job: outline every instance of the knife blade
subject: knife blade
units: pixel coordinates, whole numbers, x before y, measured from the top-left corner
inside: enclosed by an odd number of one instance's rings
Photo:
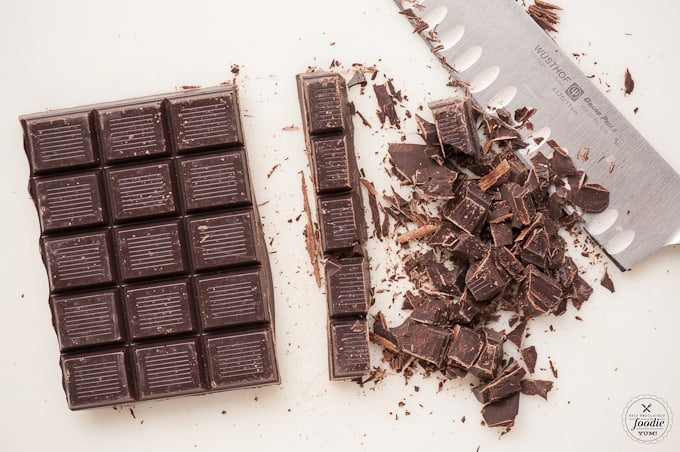
[[[489,111],[502,107],[512,110],[524,106],[538,109],[531,120],[535,132],[523,137],[533,143],[533,138],[553,139],[569,151],[576,166],[585,170],[590,181],[602,184],[610,189],[610,208],[599,214],[584,214],[584,228],[621,270],[627,270],[657,250],[667,245],[680,243],[680,175],[667,163],[571,60],[516,2],[508,0],[424,0],[415,2],[408,0],[394,0],[401,10],[410,10],[406,15],[419,30],[420,36],[455,79],[467,82],[472,96],[479,105]],[[580,153],[588,158],[574,159]]]

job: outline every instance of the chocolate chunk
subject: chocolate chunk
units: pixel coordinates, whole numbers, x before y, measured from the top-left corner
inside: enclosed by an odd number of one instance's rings
[[[94,232],[64,237],[48,237],[43,240],[43,248],[45,263],[49,277],[50,287],[53,292],[64,290],[111,283],[114,279],[114,273],[112,267],[113,256],[110,251],[110,241],[108,232]]]
[[[257,233],[259,226],[254,211],[249,209],[245,210],[232,211],[228,213],[216,215],[212,214],[188,218],[186,226],[190,240],[189,252],[194,270],[200,270],[227,268],[256,264],[263,261],[264,247],[261,236]]]
[[[406,319],[401,325],[390,330],[397,342],[399,349],[408,354],[433,364],[438,367],[442,365],[450,336],[450,331],[414,321],[410,319]]]
[[[434,199],[450,199],[455,197],[453,187],[460,175],[446,167],[433,165],[416,171],[414,179],[414,186],[422,193],[425,198]]]
[[[512,394],[520,391],[520,382],[526,373],[526,371],[520,367],[516,361],[513,361],[500,372],[498,376],[489,382],[473,388],[472,391],[475,396],[481,403],[485,404],[499,400]]]
[[[133,375],[126,348],[116,348],[102,349],[87,353],[62,355],[61,362],[63,373],[63,381],[69,408],[73,410],[115,404],[129,403],[135,400],[133,389]]]
[[[41,245],[50,285],[50,305],[59,343],[65,390],[70,409],[76,409],[279,382],[273,346],[273,293],[267,253],[256,210],[243,141],[235,87],[230,85],[30,115],[21,118],[31,169],[31,194],[35,200],[42,230]],[[204,339],[241,335],[245,327],[265,331],[269,338],[267,360],[247,343],[235,343],[228,353],[218,344],[213,358]],[[215,383],[225,374],[230,383]]]
[[[204,391],[205,385],[201,376],[201,366],[199,362],[199,353],[197,339],[184,340],[161,343],[141,344],[132,347],[133,364],[138,378],[138,391],[140,400],[168,397],[172,395],[189,394]]]
[[[150,226],[131,226],[114,230],[115,244],[118,251],[120,272],[123,279],[127,281],[161,275],[171,275],[185,272],[188,268],[184,254],[185,250],[182,244],[182,229],[178,220]]]
[[[609,206],[609,190],[601,185],[593,183],[586,183],[574,194],[574,204],[582,209],[586,212],[597,213],[604,211]]]
[[[551,390],[553,386],[553,382],[546,380],[537,380],[525,379],[520,381],[520,390],[522,394],[529,395],[538,395],[547,400],[547,395]]]
[[[212,330],[221,328],[271,322],[273,318],[273,293],[272,286],[268,273],[261,267],[251,267],[232,271],[198,276],[195,280],[197,295],[199,317],[204,328]]]
[[[518,413],[519,403],[519,392],[517,392],[503,399],[491,403],[485,406],[482,410],[482,414],[485,424],[490,427],[503,427],[507,430],[511,429],[514,425],[516,417]]]
[[[192,211],[205,210],[219,207],[226,208],[253,205],[253,198],[250,187],[249,172],[244,148],[237,150],[204,156],[192,156],[176,160],[179,164],[178,171],[181,178],[181,192],[187,210]]]
[[[363,257],[345,258],[339,259],[332,257],[326,262],[326,275],[328,291],[328,312],[330,317],[347,316],[363,316],[367,313],[369,306],[368,267],[367,262]]]
[[[498,247],[512,245],[514,241],[512,228],[509,222],[503,222],[501,223],[493,223],[489,225],[490,230],[493,240],[495,246]]]
[[[357,209],[359,208],[357,198],[350,193],[330,196],[320,197],[318,201],[318,210],[320,221],[322,249],[327,253],[339,252],[353,248],[362,238],[360,229],[363,225],[359,216],[364,214]]]
[[[535,370],[535,366],[537,361],[537,353],[534,345],[521,349],[521,354],[529,372],[529,373],[533,374]]]
[[[452,308],[452,304],[451,300],[435,297],[429,297],[426,301],[413,307],[413,310],[408,318],[426,324],[436,326],[448,326],[450,322]]]
[[[351,167],[354,159],[347,136],[343,134],[337,135],[328,135],[314,136],[310,138],[311,166],[317,194],[351,190],[353,187],[353,181],[350,174],[355,170]]]
[[[520,321],[509,334],[506,335],[506,339],[512,343],[519,348],[521,348],[525,335],[527,325],[527,321]]]
[[[51,301],[53,310],[53,321],[62,351],[82,347],[118,343],[124,341],[123,328],[121,321],[122,315],[118,291],[113,289],[103,291],[52,297]]]
[[[374,322],[372,331],[370,334],[371,341],[380,345],[391,352],[397,353],[398,351],[397,340],[391,332],[388,326],[383,313],[380,311],[374,315]]]
[[[483,258],[487,252],[488,246],[481,242],[476,236],[466,233],[460,233],[455,235],[455,240],[451,243],[444,246],[455,258],[467,260],[475,260]]]
[[[507,161],[504,159],[488,173],[486,175],[479,179],[479,187],[482,191],[486,191],[495,186],[499,184],[507,181],[509,177],[510,166]]]
[[[161,100],[149,102],[144,102],[123,106],[99,109],[96,112],[96,122],[99,135],[102,157],[109,163],[117,161],[134,159],[146,156],[167,155],[169,151],[166,141],[164,114]]]
[[[321,73],[309,73],[297,75],[298,88],[307,134],[312,135],[324,133],[343,131],[348,127],[347,101],[346,86],[344,79],[337,74]]]
[[[533,230],[524,243],[521,249],[520,255],[523,262],[527,264],[533,264],[540,268],[544,268],[547,263],[547,254],[549,250],[549,238],[547,233],[544,228],[538,228]]]
[[[482,350],[484,343],[481,335],[472,329],[459,325],[455,325],[453,331],[449,345],[446,354],[447,363],[461,368],[466,370],[470,369],[477,360]]]
[[[495,259],[495,253],[489,252],[481,262],[473,264],[468,270],[465,277],[466,286],[476,301],[488,301],[502,293],[509,282],[509,276]]]
[[[450,148],[457,152],[472,156],[477,156],[480,152],[480,145],[478,136],[472,114],[472,102],[471,98],[467,97],[463,99],[456,99],[452,98],[430,103],[435,122],[440,144],[443,150]]]
[[[486,219],[491,202],[489,196],[473,186],[467,186],[461,195],[461,199],[457,201],[455,200],[450,201],[443,216],[452,223],[469,234],[474,235],[481,229]]]
[[[501,195],[511,208],[513,212],[513,226],[528,225],[533,221],[536,211],[534,203],[529,190],[513,182],[506,183],[508,184],[503,184],[500,188]]]
[[[106,220],[100,176],[97,171],[76,176],[54,177],[43,178],[36,181],[34,187],[34,196],[38,208],[41,213],[40,218],[42,231],[48,232],[79,227],[95,226],[103,224]]]
[[[347,87],[350,88],[356,85],[361,85],[362,87],[367,85],[367,81],[364,74],[363,70],[357,69],[359,70],[354,70],[351,77],[347,82]]]
[[[577,171],[572,160],[566,151],[553,140],[548,140],[547,143],[553,150],[553,154],[551,158],[551,168],[555,175],[559,177],[565,177],[577,174]]]
[[[111,211],[115,220],[120,221],[158,216],[164,214],[173,214],[177,212],[177,202],[174,198],[170,163],[144,165],[106,170],[107,185],[110,189]]]
[[[420,115],[416,114],[415,116],[416,122],[418,126],[419,133],[427,145],[432,146],[440,146],[439,139],[437,134],[437,130],[435,124],[428,121],[421,117]]]
[[[607,270],[605,269],[604,273],[600,281],[600,284],[612,293],[614,293],[615,289],[613,281],[610,276]]]
[[[279,383],[280,379],[276,363],[274,341],[273,335],[270,327],[263,327],[255,329],[241,330],[216,334],[209,334],[202,337],[202,345],[205,351],[207,366],[207,384],[212,389],[231,389],[249,386],[259,386]]]
[[[400,143],[391,143],[388,148],[388,153],[390,157],[390,161],[399,176],[410,183],[414,183],[416,173],[420,170],[434,166],[435,162],[431,157],[433,148],[427,145]]]
[[[241,125],[238,103],[235,90],[208,90],[190,91],[182,96],[168,98],[168,107],[174,144],[177,151],[181,153],[217,147],[238,146],[243,144]]]
[[[502,341],[497,340],[497,336],[487,329],[482,329],[482,337],[484,341],[484,344],[477,360],[471,368],[469,369],[472,374],[484,380],[491,380],[496,376],[503,354]]]
[[[349,318],[347,319],[331,319],[329,324],[330,336],[329,342],[330,376],[332,380],[361,377],[367,373],[370,369],[370,358],[368,346],[368,328],[366,320]]]
[[[524,295],[524,306],[525,312],[529,315],[538,315],[546,313],[556,308],[560,300],[563,291],[554,279],[542,272],[532,265],[529,265],[525,271],[525,278],[522,285],[522,292]]]
[[[100,161],[93,141],[93,132],[90,126],[90,109],[84,109],[80,111],[66,112],[61,114],[57,113],[48,115],[33,115],[22,120],[25,134],[25,146],[32,172],[36,174],[58,171],[63,171],[70,168],[93,166]]]
[[[180,333],[189,333],[195,331],[195,322],[192,317],[189,296],[190,290],[187,279],[153,284],[131,285],[123,288],[123,296],[128,319],[128,330],[133,340],[161,336],[168,336]]]
[[[593,293],[593,289],[580,275],[576,275],[573,282],[572,287],[573,285],[572,302],[576,309],[580,309],[584,302],[588,300]]]

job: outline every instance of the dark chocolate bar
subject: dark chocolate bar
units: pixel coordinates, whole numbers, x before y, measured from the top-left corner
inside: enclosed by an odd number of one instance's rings
[[[25,146],[31,169],[31,192],[37,207],[42,231],[41,246],[50,284],[53,321],[62,353],[63,380],[70,409],[76,409],[280,382],[274,351],[273,318],[273,294],[267,251],[252,190],[242,133],[236,90],[232,85],[24,116],[21,120],[25,133]]]
[[[329,321],[329,369],[331,380],[361,377],[370,370],[370,357],[368,351],[368,332],[365,318],[369,307],[369,290],[370,284],[364,248],[366,229],[358,168],[354,151],[353,130],[345,80],[338,74],[325,72],[315,72],[297,75],[297,81],[309,160],[317,195],[317,207],[322,251],[327,262],[325,275]]]

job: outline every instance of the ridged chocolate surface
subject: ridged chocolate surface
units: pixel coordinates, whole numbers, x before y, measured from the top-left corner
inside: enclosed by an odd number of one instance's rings
[[[76,409],[279,382],[273,338],[273,294],[267,252],[250,182],[246,150],[243,144],[236,89],[231,85],[25,116],[21,118],[25,134],[25,146],[31,169],[31,192],[37,207],[42,231],[41,246],[50,284],[53,322],[60,343],[64,386],[70,408]]]

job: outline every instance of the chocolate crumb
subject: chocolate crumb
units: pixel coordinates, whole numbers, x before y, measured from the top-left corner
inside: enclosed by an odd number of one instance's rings
[[[633,92],[635,85],[635,83],[630,72],[628,68],[627,67],[625,71],[624,82],[624,95],[629,95]]]

